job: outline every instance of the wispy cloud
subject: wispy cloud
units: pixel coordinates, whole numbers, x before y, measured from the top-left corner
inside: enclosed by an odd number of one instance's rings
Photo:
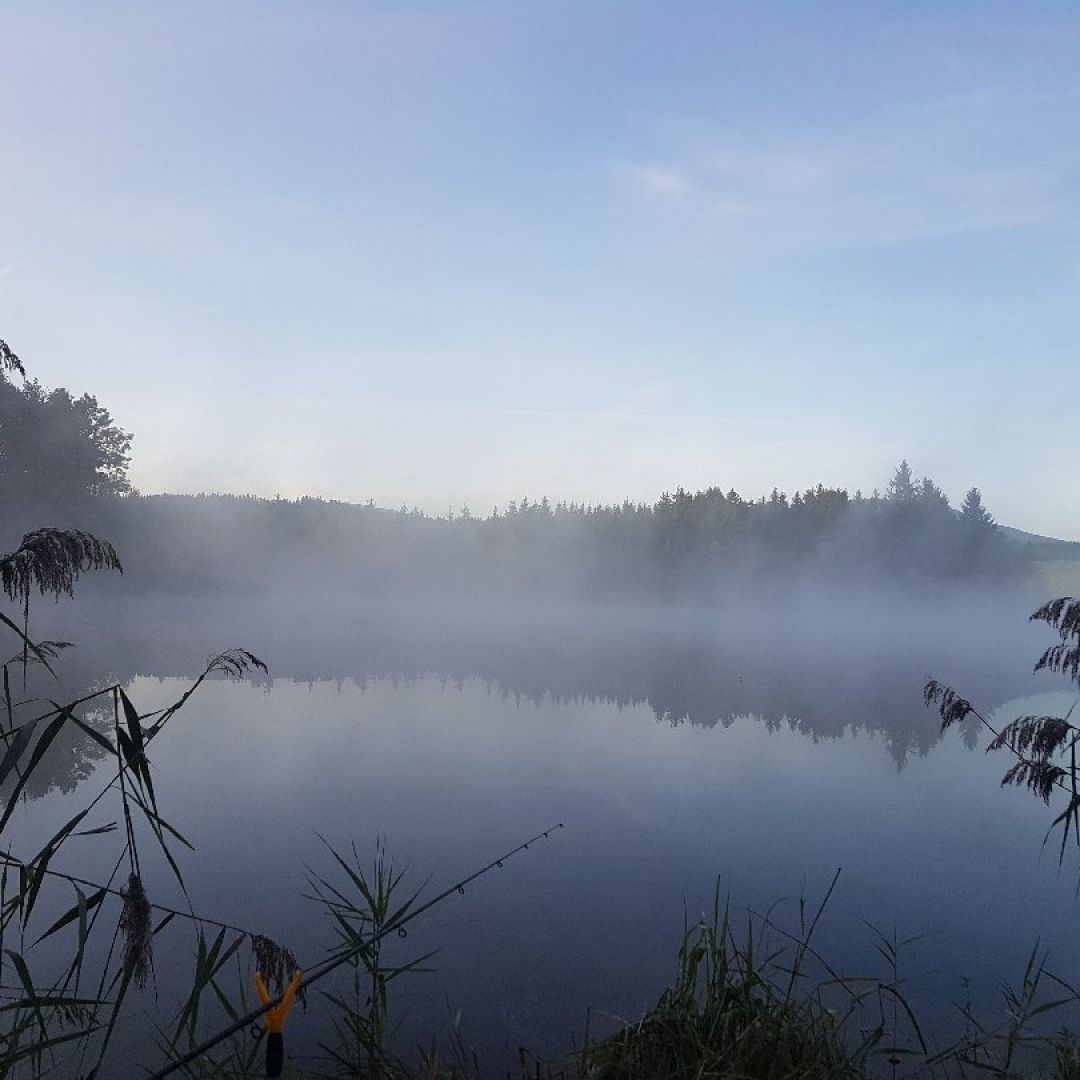
[[[910,239],[1043,224],[1077,217],[1075,191],[1080,190],[1080,162],[1064,150],[1018,164],[1009,154],[1008,138],[987,146],[963,135],[953,139],[942,129],[927,125],[857,137],[809,136],[752,142],[715,136],[690,140],[667,161],[617,166],[620,186],[641,202],[669,213],[682,234],[689,223],[702,230],[703,240],[722,239],[736,250],[828,248],[906,241]]]
[[[686,197],[690,192],[691,186],[689,178],[686,172],[676,168],[646,164],[621,166],[621,173],[634,189],[644,196],[680,200]]]

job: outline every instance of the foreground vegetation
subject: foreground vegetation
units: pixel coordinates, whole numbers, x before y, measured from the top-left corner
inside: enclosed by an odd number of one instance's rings
[[[828,901],[828,896],[808,922],[806,904],[800,900],[798,933],[788,932],[767,916],[750,916],[743,936],[736,933],[729,909],[718,904],[712,917],[685,931],[673,984],[643,1018],[583,1051],[572,1063],[545,1074],[625,1080],[668,1077],[758,1078],[762,1080],[848,1080],[879,1076],[949,1077],[970,1075],[1076,1077],[1079,1060],[1077,1043],[1062,1028],[1063,1021],[1080,1019],[1080,995],[1045,969],[1044,962],[1033,953],[1017,989],[1002,987],[1005,1021],[995,1028],[979,1021],[964,1004],[956,1005],[964,1030],[953,1042],[936,1048],[905,995],[900,966],[904,942],[874,931],[875,947],[889,973],[886,977],[839,975],[811,944],[813,933]]]

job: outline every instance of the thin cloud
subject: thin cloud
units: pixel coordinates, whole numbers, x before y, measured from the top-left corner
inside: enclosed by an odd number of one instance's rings
[[[674,168],[650,164],[623,166],[620,171],[636,191],[647,197],[681,200],[690,194],[691,188],[690,180],[685,172]]]
[[[966,144],[944,132],[932,128],[881,133],[872,138],[822,137],[753,145],[720,137],[696,140],[668,165],[643,164],[622,167],[638,194],[670,206],[673,226],[685,237],[688,224],[698,227],[708,242],[722,237],[729,251],[835,248],[1060,222],[1076,216],[1077,162],[1064,152],[1018,166],[1011,158],[1011,133],[1003,133],[995,145]]]

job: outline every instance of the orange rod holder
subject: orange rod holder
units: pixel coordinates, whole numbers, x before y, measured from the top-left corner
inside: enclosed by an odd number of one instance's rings
[[[281,1077],[284,1061],[283,1029],[302,979],[302,972],[296,969],[280,1001],[263,1014],[268,1034],[266,1057],[266,1076],[272,1078]],[[255,978],[256,988],[262,1005],[268,1007],[273,1000],[260,973],[256,973]]]

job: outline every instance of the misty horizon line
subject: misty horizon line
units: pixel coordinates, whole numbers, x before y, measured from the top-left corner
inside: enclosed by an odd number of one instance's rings
[[[215,499],[300,505],[310,503],[391,514],[406,514],[438,521],[455,521],[463,518],[481,521],[496,519],[522,510],[545,506],[553,510],[576,512],[605,511],[622,508],[642,511],[654,509],[666,499],[684,495],[693,496],[719,492],[729,499],[733,493],[744,505],[763,505],[776,496],[787,501],[812,492],[836,492],[854,503],[888,499],[887,493],[876,487],[868,495],[858,487],[853,496],[846,486],[832,486],[820,483],[808,487],[789,490],[775,486],[766,494],[746,498],[733,487],[725,489],[720,484],[690,489],[681,485],[664,489],[651,501],[627,496],[609,501],[580,499],[552,498],[545,493],[536,498],[526,493],[519,498],[509,498],[501,505],[494,503],[488,514],[476,512],[467,501],[456,509],[448,503],[444,514],[417,503],[402,502],[398,507],[381,504],[373,497],[361,500],[306,493],[297,495],[266,494],[220,490],[188,490],[145,491],[135,487],[129,492],[115,497],[139,499]],[[1036,532],[1016,524],[1007,524],[995,519],[995,524],[1007,533],[1021,534],[1017,539],[1072,544],[1080,544],[1080,538],[1062,537]],[[949,503],[949,508],[959,515],[960,510]]]

